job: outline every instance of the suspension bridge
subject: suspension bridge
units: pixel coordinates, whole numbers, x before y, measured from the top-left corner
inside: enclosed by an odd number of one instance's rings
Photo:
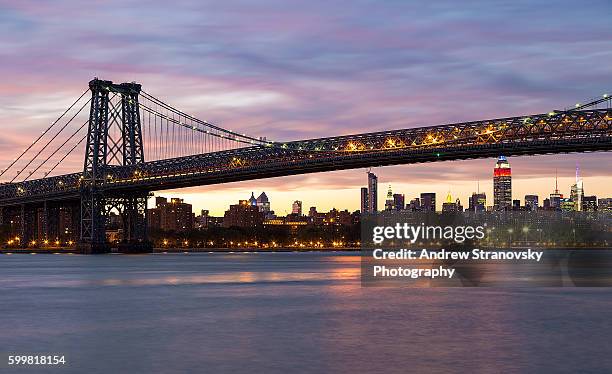
[[[238,133],[197,118],[177,109],[143,90],[137,83],[116,83],[95,78],[84,93],[0,172],[0,225],[10,225],[9,230],[16,233],[24,247],[32,240],[48,242],[57,240],[64,234],[59,231],[61,217],[71,220],[81,253],[98,253],[108,251],[105,232],[108,213],[115,208],[121,214],[124,247],[132,251],[148,251],[146,210],[147,198],[154,191],[308,173],[368,167],[493,157],[500,155],[529,155],[612,150],[612,108],[610,95],[606,95],[569,108],[538,114],[396,130],[284,142]],[[65,173],[66,159],[82,157],[82,169],[72,173]]]

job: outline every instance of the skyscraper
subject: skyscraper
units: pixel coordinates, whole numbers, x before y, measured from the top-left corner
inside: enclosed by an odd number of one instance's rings
[[[561,199],[563,199],[563,195],[559,192],[558,185],[558,180],[557,173],[556,171],[555,178],[555,188],[554,192],[550,194],[550,208],[554,210],[559,210],[560,208],[561,203]]]
[[[585,211],[589,212],[593,212],[598,210],[597,204],[597,200],[596,196],[584,196],[582,200],[582,210]]]
[[[292,207],[292,214],[300,216],[302,215],[302,201],[299,201],[297,200],[293,202]]]
[[[421,193],[420,196],[421,203],[421,207],[422,211],[436,211],[436,194],[434,193]]]
[[[485,211],[486,209],[486,195],[483,191],[483,193],[478,193],[475,192],[469,197],[468,201],[469,207],[469,211]]]
[[[526,210],[533,211],[539,210],[538,209],[539,203],[539,199],[537,195],[525,195],[525,206]]]
[[[598,200],[598,208],[597,206],[598,211],[608,212],[612,212],[612,198],[602,198]]]
[[[411,200],[409,204],[409,207],[406,207],[411,211],[420,211],[421,209],[420,199],[419,198],[415,198]]]
[[[494,176],[493,180],[494,190],[494,210],[507,210],[511,209],[512,205],[511,180],[511,168],[505,156],[499,156],[494,169]]]
[[[574,211],[582,211],[582,202],[584,197],[584,193],[583,184],[582,178],[579,177],[579,168],[576,164],[576,182],[571,188],[570,198],[574,205]]]
[[[374,213],[378,211],[377,204],[377,183],[378,179],[376,175],[368,171],[368,210],[370,213]]]
[[[393,195],[392,188],[391,190],[391,185],[389,185],[385,203],[385,209],[386,211],[390,211],[395,210]]]
[[[258,206],[259,210],[265,214],[269,213],[271,209],[270,206],[270,202],[265,192],[262,192],[256,200],[256,205]]]
[[[367,213],[369,209],[368,198],[368,188],[366,187],[362,187],[361,190],[361,206],[360,204],[361,209],[360,210],[362,214],[365,213]]]
[[[403,194],[393,194],[394,205],[396,210],[400,211],[405,209],[405,195]]]
[[[442,212],[457,212],[457,203],[453,201],[452,196],[450,191],[449,191],[446,198],[445,202],[442,205]]]

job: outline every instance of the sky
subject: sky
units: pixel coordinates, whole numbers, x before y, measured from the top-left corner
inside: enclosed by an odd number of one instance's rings
[[[548,112],[612,91],[612,4],[608,1],[463,1],[318,1],[155,1],[147,2],[125,1],[56,2],[0,1],[0,169],[4,167],[87,88],[87,82],[95,76],[117,82],[138,81],[146,91],[184,111],[235,131],[282,141]],[[305,208],[315,205],[321,210],[336,208],[354,210],[359,209],[359,188],[366,185],[365,168],[168,191],[159,194],[184,198],[198,209],[208,209],[217,216],[239,199],[266,191],[277,214],[290,211],[292,200],[303,200]],[[423,192],[436,192],[442,199],[449,191],[465,204],[480,180],[480,189],[492,199],[492,170],[495,159],[478,160],[373,168],[379,179],[379,205],[383,203],[388,185],[409,199]],[[513,171],[513,197],[522,199],[528,192],[545,196],[552,192],[557,169],[560,189],[567,194],[579,163],[587,195],[612,196],[612,153],[596,153],[509,158]],[[82,169],[82,152],[60,164],[59,172],[73,172]]]

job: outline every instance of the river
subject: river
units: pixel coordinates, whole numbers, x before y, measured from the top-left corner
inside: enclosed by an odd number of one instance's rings
[[[249,373],[328,372],[370,373],[375,372],[415,373],[434,372],[492,373],[533,372],[612,372],[612,288],[432,288],[360,287],[360,257],[354,253],[211,253],[83,256],[77,255],[0,255],[0,354],[4,361],[8,354],[65,354],[66,364],[61,368],[11,368],[16,372],[125,373],[245,372]],[[0,371],[7,370],[6,362],[0,362]]]

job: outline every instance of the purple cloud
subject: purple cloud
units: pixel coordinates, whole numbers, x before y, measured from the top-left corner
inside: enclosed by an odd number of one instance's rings
[[[301,1],[291,2],[265,0],[217,2],[187,1],[172,5],[159,1],[142,4],[120,1],[40,3],[9,1],[0,5],[0,64],[3,77],[0,87],[0,120],[3,125],[0,158],[3,168],[21,147],[26,145],[82,92],[93,75],[116,81],[139,81],[146,91],[198,117],[240,132],[281,140],[289,140],[446,123],[550,111],[612,90],[608,77],[612,76],[612,45],[610,19],[612,4],[604,0],[577,4],[571,1],[541,2],[524,1],[506,2],[474,1],[458,5],[453,1],[431,2],[368,2]],[[541,175],[577,157],[596,176],[609,175],[609,154],[530,158],[528,162],[517,162],[526,175]],[[488,177],[490,164],[484,159],[482,172],[465,163],[441,164],[414,167],[412,177],[435,184],[440,175],[466,181]],[[274,180],[274,185],[292,188],[295,181],[308,183],[310,189],[361,184],[361,171],[323,176]],[[83,163],[77,154],[62,165],[62,172],[77,171]],[[387,168],[389,179],[406,179],[405,169]]]

